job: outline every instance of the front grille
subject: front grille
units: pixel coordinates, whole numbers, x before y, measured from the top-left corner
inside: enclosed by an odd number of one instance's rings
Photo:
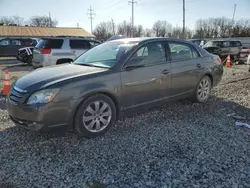
[[[9,98],[10,101],[16,104],[23,103],[25,99],[25,95],[28,93],[26,91],[22,91],[14,87],[12,87],[10,91]]]

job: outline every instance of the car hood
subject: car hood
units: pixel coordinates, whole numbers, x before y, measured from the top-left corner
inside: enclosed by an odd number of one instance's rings
[[[58,65],[44,68],[38,69],[24,76],[17,80],[17,81],[14,86],[20,90],[23,90],[27,92],[32,92],[36,90],[42,89],[46,87],[49,87],[50,85],[58,83],[62,81],[77,77],[105,71],[108,69],[104,68],[94,67],[84,66],[71,64],[68,64],[64,65]]]

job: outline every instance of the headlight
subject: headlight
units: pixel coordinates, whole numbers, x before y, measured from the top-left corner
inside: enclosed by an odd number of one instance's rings
[[[44,90],[38,91],[32,94],[29,98],[27,102],[27,104],[43,104],[48,103],[52,101],[59,91],[59,89],[46,89]]]

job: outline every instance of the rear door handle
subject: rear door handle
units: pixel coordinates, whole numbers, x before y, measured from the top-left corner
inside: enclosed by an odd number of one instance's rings
[[[166,74],[165,75],[169,73],[169,70],[166,69],[162,71],[162,74]]]
[[[197,68],[201,68],[201,64],[197,64],[197,66],[196,64]]]

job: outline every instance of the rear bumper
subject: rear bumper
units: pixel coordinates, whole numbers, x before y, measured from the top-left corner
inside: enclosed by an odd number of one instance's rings
[[[77,107],[81,101],[79,100],[73,100],[69,101],[37,105],[25,105],[21,104],[17,105],[7,101],[7,108],[9,115],[11,119],[16,125],[29,130],[39,132],[49,132],[66,131],[73,123],[74,114]]]
[[[34,53],[32,61],[32,66],[35,68],[43,67],[47,64],[45,63],[48,62],[48,55],[44,54],[40,54]]]

